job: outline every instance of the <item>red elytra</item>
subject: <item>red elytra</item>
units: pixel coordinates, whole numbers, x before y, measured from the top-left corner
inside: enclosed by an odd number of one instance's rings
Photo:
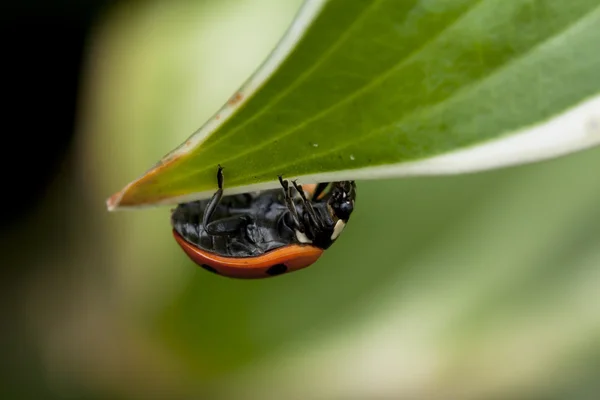
[[[185,240],[177,231],[173,230],[173,234],[177,242],[188,256],[196,263],[208,271],[227,277],[246,279],[255,279],[275,276],[305,268],[316,262],[323,253],[324,249],[309,245],[292,244],[268,252],[260,256],[254,257],[223,257],[201,249]]]

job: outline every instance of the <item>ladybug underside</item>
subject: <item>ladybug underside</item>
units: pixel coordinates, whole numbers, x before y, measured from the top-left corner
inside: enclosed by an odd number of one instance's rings
[[[202,223],[204,213],[210,200],[204,200],[181,204],[172,213],[172,224],[175,231],[188,242],[205,251],[225,257],[240,258],[260,256],[270,251],[292,244],[301,244],[298,240],[291,215],[284,202],[284,196],[281,190],[262,191],[260,195],[244,194],[223,197],[215,210],[210,224],[212,229],[231,232],[219,235],[209,234]],[[318,206],[316,211],[322,214],[322,210]]]
[[[187,255],[195,262],[206,270],[228,277],[251,279],[277,275],[311,266],[338,237],[349,218],[354,206],[355,196],[355,181],[346,181],[314,184],[306,190],[294,181],[288,181],[279,176],[281,189],[227,196],[223,196],[223,169],[220,165],[217,174],[218,189],[211,199],[179,204],[171,215],[174,237]]]

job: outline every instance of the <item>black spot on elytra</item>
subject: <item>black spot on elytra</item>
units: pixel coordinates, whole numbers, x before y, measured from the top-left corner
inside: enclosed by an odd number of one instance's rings
[[[210,266],[205,264],[202,264],[201,267],[206,270],[213,273],[218,274],[219,274],[217,270]]]
[[[272,276],[280,275],[284,273],[288,270],[287,266],[284,264],[278,264],[271,266],[265,273],[269,275]]]

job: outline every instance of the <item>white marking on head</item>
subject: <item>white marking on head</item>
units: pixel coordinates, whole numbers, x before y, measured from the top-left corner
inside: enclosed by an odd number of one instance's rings
[[[306,236],[306,235],[298,230],[295,231],[297,239],[300,243],[308,244],[313,242]]]
[[[334,228],[334,230],[331,236],[331,240],[333,241],[336,240],[341,233],[344,229],[345,227],[345,223],[342,219],[338,220]]]

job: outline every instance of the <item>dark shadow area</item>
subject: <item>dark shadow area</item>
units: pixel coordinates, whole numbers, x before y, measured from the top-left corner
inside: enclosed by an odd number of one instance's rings
[[[0,249],[3,255],[0,305],[4,322],[1,336],[4,365],[0,382],[0,397],[10,399],[48,398],[49,392],[43,385],[44,379],[36,352],[25,334],[23,309],[18,293],[24,277],[33,272],[37,243],[48,243],[39,235],[55,232],[60,236],[61,227],[36,229],[31,220],[45,201],[49,185],[68,169],[67,155],[74,136],[76,122],[81,68],[85,58],[87,38],[97,19],[111,2],[107,0],[54,0],[5,1],[0,4],[0,47],[3,51],[0,66],[1,92],[3,100],[2,125],[2,154],[0,168],[3,172],[1,204],[3,212],[0,224]],[[63,207],[50,207],[59,213],[50,219],[56,224],[65,225],[68,211]]]

